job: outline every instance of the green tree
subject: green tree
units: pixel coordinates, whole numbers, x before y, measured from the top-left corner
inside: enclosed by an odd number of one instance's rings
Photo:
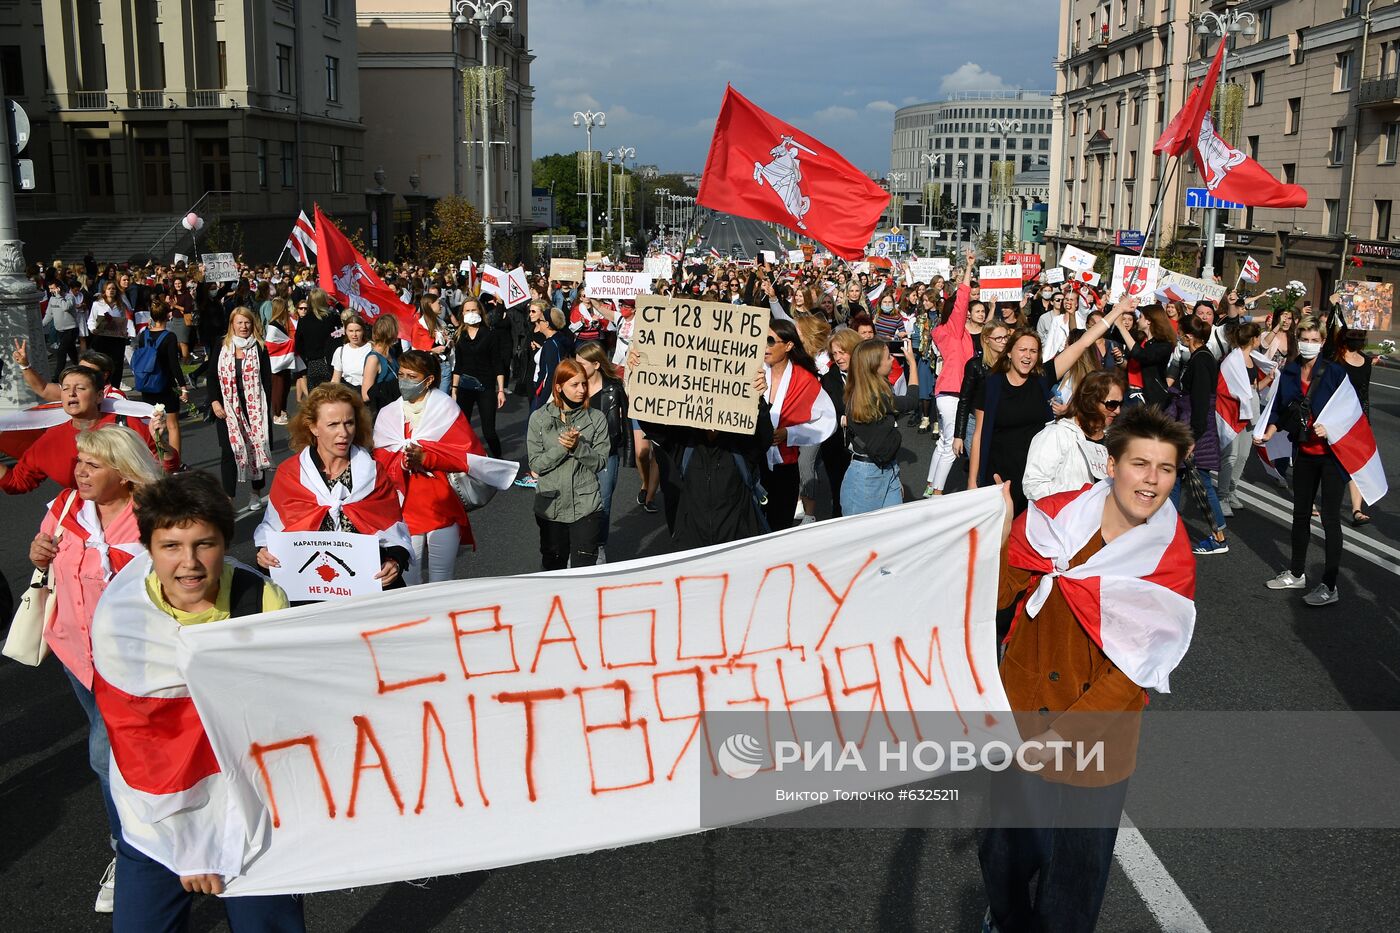
[[[464,258],[480,259],[485,244],[480,214],[465,198],[453,195],[441,198],[436,202],[429,227],[426,257],[432,263],[455,266]]]

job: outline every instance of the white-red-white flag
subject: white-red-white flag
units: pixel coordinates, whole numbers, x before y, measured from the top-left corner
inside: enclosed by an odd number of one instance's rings
[[[1386,494],[1388,486],[1372,427],[1362,410],[1359,398],[1349,379],[1343,379],[1326,404],[1316,416],[1314,424],[1324,428],[1328,445],[1343,467],[1352,477],[1368,506],[1373,504]]]
[[[307,265],[316,252],[314,228],[310,219],[301,211],[284,247],[300,264]]]
[[[1228,446],[1257,416],[1258,407],[1249,372],[1244,360],[1243,351],[1237,348],[1229,353],[1221,362],[1217,385],[1216,400],[1217,429],[1222,447]]]
[[[1251,283],[1258,283],[1260,276],[1260,266],[1257,260],[1252,257],[1246,257],[1240,275],[1241,280]]]

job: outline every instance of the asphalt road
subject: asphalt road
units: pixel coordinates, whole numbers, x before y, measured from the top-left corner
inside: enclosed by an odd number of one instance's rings
[[[309,926],[320,931],[683,930],[976,930],[984,907],[972,833],[934,829],[801,831],[738,827],[672,840],[468,875],[312,895],[307,900]],[[1190,652],[1172,679],[1172,694],[1153,697],[1152,710],[1400,710],[1400,617],[1393,605],[1400,559],[1379,549],[1400,541],[1400,522],[1388,500],[1371,510],[1376,522],[1356,533],[1343,561],[1340,606],[1316,611],[1262,586],[1287,560],[1287,522],[1269,513],[1265,484],[1250,466],[1251,506],[1231,520],[1231,552],[1199,561],[1197,632]],[[0,663],[0,912],[5,930],[51,933],[109,929],[109,920],[91,912],[97,880],[108,858],[98,788],[87,767],[84,720],[56,663],[35,670]],[[1392,831],[1199,831],[1143,829],[1142,837],[1193,912],[1172,922],[1172,929],[1231,931],[1389,929],[1400,897],[1400,835]],[[472,519],[481,550],[460,556],[458,576],[502,575],[536,570],[538,553],[528,494],[512,489]],[[624,468],[614,502],[613,561],[668,550],[662,517],[636,507],[637,472]],[[38,493],[5,501],[0,567],[13,586],[27,576],[27,549],[49,495]],[[1105,932],[1163,929],[1121,864],[1115,864],[1099,926]],[[1371,413],[1391,480],[1400,486],[1400,373],[1379,371]],[[902,459],[907,496],[921,492],[933,442],[907,428]],[[731,218],[727,227],[711,222],[706,238],[724,253],[732,240],[772,239],[765,226]],[[187,449],[196,467],[216,467],[217,453],[209,425],[187,425]],[[511,398],[501,431],[507,453],[523,450],[524,402]],[[226,930],[218,905],[204,898],[193,916],[196,931]],[[240,520],[236,556],[251,559],[252,517]],[[279,458],[286,455],[284,430],[274,429]],[[1161,912],[1161,894],[1150,881],[1147,890]],[[1317,572],[1320,541],[1309,567]]]

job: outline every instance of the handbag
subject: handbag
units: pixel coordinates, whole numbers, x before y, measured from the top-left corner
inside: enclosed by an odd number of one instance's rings
[[[491,501],[497,492],[497,488],[475,477],[469,472],[455,472],[448,474],[449,484],[468,513],[481,508]]]
[[[49,586],[47,569],[42,570],[35,568],[29,586],[25,589],[13,619],[1,653],[25,665],[37,667],[50,652],[44,636],[56,612],[56,604]],[[54,537],[56,545],[62,536],[62,523],[78,496],[74,490],[61,510]]]

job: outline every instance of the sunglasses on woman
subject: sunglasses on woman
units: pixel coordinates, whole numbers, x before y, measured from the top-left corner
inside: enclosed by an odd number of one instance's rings
[[[1120,411],[1122,404],[1122,400],[1118,399],[1114,399],[1110,400],[1106,400],[1101,403],[1103,407],[1110,411],[1115,412]]]

